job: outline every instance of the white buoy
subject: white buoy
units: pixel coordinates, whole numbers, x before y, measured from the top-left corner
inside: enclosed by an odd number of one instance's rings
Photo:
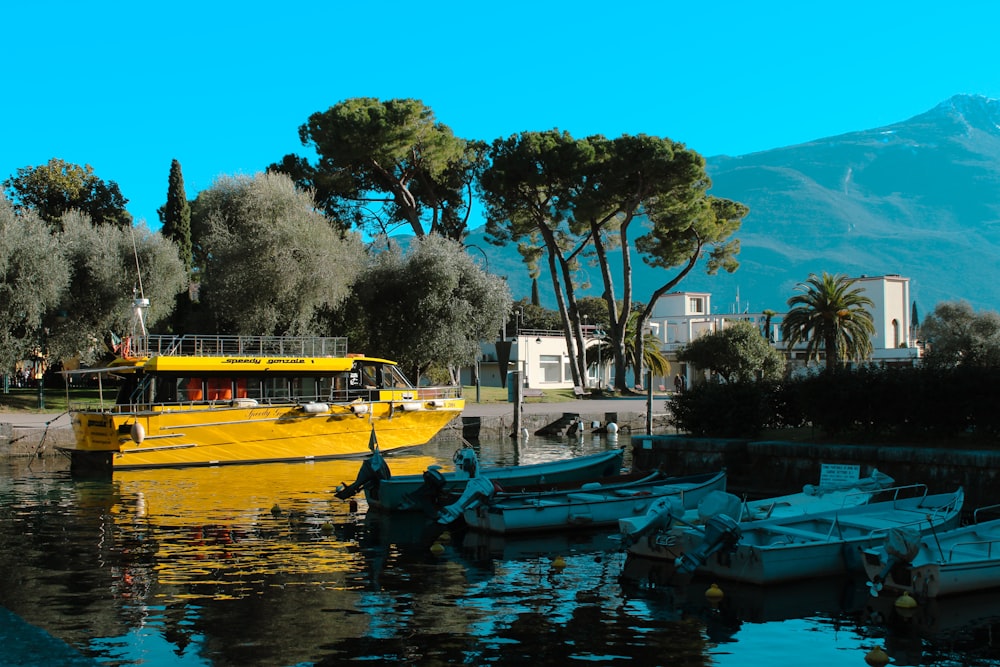
[[[617,424],[613,422],[609,422],[606,428],[608,434],[618,434],[619,428]]]
[[[141,444],[145,437],[145,433],[144,428],[141,423],[137,422],[133,422],[130,429],[130,436],[133,441],[137,444]]]

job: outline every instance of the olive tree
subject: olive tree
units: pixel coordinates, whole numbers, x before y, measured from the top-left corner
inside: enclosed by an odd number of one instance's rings
[[[19,216],[9,201],[0,195],[0,303],[0,374],[11,371],[16,362],[26,358],[41,342],[44,315],[56,307],[69,282],[69,270],[60,255],[57,238],[52,234],[46,221],[30,210]]]
[[[975,312],[970,304],[965,301],[939,303],[921,325],[921,334],[927,346],[926,364],[939,367],[1000,367],[1000,314],[994,311]]]
[[[380,251],[373,251],[363,279],[358,281],[351,304],[355,321],[363,322],[358,342],[365,346],[365,352],[397,360],[412,379],[417,379],[433,367],[448,368],[452,383],[457,384],[460,367],[474,363],[479,353],[479,341],[493,337],[503,326],[511,307],[512,300],[506,281],[483,270],[459,243],[436,235],[429,235],[411,240],[407,251],[395,242]]]
[[[104,351],[102,342],[109,333],[128,335],[132,324],[132,303],[135,297],[149,298],[150,306],[145,312],[145,323],[152,328],[173,311],[176,295],[187,287],[186,273],[176,246],[157,232],[153,232],[144,225],[135,228],[93,224],[86,214],[74,211],[62,216],[63,231],[58,236],[61,257],[70,274],[70,281],[59,302],[46,316],[47,340],[50,354],[62,357],[78,357],[84,363],[94,362]]]
[[[319,312],[337,306],[348,295],[352,284],[363,266],[364,248],[357,234],[338,234],[317,210],[311,193],[297,189],[287,174],[260,173],[253,176],[222,177],[199,195],[197,208],[205,233],[201,240],[205,261],[201,297],[207,311],[214,315],[217,332],[246,335],[310,335],[319,333]]]

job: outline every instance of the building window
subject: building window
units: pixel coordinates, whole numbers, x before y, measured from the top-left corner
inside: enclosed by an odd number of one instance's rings
[[[701,297],[689,297],[689,309],[692,314],[704,314],[704,299]]]
[[[897,348],[901,347],[900,330],[899,320],[893,319],[891,323],[893,334],[894,347]]]
[[[541,355],[539,360],[542,376],[542,382],[561,382],[562,376],[561,374],[562,370],[561,355]]]

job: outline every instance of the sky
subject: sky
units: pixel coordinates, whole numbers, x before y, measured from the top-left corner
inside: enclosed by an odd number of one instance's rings
[[[461,138],[490,140],[521,132],[558,128],[575,136],[645,134],[669,137],[706,156],[746,154],[907,120],[960,93],[1000,98],[996,26],[1000,25],[1000,3],[878,0],[834,2],[648,1],[618,2],[511,0],[500,3],[438,2],[241,2],[57,2],[11,3],[1,11],[0,51],[5,75],[0,101],[0,181],[54,157],[91,168],[100,179],[117,182],[134,218],[158,229],[157,209],[165,202],[171,160],[180,162],[189,199],[223,176],[256,174],[289,153],[313,155],[298,139],[298,128],[313,114],[351,97],[419,98]]]

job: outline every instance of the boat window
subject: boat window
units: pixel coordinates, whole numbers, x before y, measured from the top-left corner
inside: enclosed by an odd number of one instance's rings
[[[348,401],[349,373],[345,372],[336,375],[331,378],[331,385],[329,393],[329,401],[333,402],[344,401]]]
[[[178,400],[195,402],[204,400],[204,394],[203,379],[199,377],[182,377],[177,380],[177,392]]]
[[[412,385],[401,371],[396,366],[386,365],[383,368],[383,375],[388,387],[397,388],[412,388]]]
[[[214,377],[207,380],[207,392],[208,400],[213,401],[227,401],[233,398],[232,378],[218,378]]]
[[[297,400],[306,400],[308,401],[319,400],[327,393],[320,388],[320,378],[312,377],[297,377],[290,380],[292,396]]]
[[[288,378],[284,377],[268,377],[263,380],[262,384],[263,398],[268,401],[281,400],[288,401],[290,397]]]
[[[154,379],[152,402],[163,403],[172,403],[178,401],[177,394],[177,379],[173,377],[158,377]]]

